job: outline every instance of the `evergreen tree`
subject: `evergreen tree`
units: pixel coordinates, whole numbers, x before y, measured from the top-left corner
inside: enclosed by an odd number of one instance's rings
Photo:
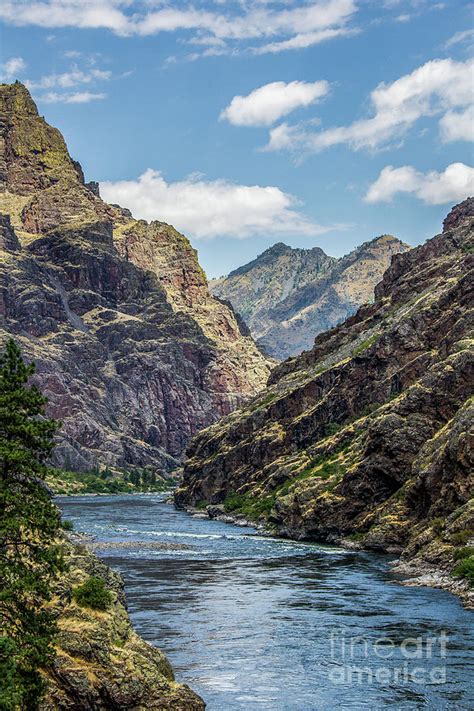
[[[37,388],[27,383],[36,368],[23,362],[20,350],[13,340],[9,340],[4,353],[0,357],[0,709],[6,711],[19,708],[31,710],[37,708],[44,686],[38,670],[52,661],[53,652],[52,643],[55,627],[52,615],[43,605],[51,597],[51,583],[55,575],[64,567],[59,543],[60,515],[43,480],[47,470],[45,463],[53,448],[53,437],[60,423],[44,417],[46,399]]]

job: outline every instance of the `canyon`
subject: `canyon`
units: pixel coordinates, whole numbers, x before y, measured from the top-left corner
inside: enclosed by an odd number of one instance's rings
[[[49,399],[48,414],[61,420],[63,425],[52,463],[70,471],[87,471],[107,465],[121,471],[131,467],[151,467],[165,476],[179,465],[184,450],[192,435],[243,403],[265,385],[270,371],[269,364],[229,305],[212,296],[194,250],[187,239],[170,225],[157,221],[150,223],[134,220],[129,211],[100,200],[97,183],[86,183],[80,164],[71,159],[61,133],[41,118],[27,89],[19,83],[0,87],[0,341],[14,336],[27,359],[36,361],[35,381]]]
[[[274,368],[267,388],[243,407],[197,435],[188,449],[182,482],[174,497],[179,507],[196,506],[212,515],[235,515],[265,523],[268,531],[294,539],[333,542],[399,554],[406,569],[424,569],[427,575],[443,573],[446,586],[458,586],[451,576],[460,557],[472,560],[474,512],[472,495],[473,343],[473,295],[474,199],[470,198],[452,209],[444,222],[443,232],[415,249],[394,256],[376,289],[374,303],[362,306],[356,314],[337,327],[317,336],[313,349]]]

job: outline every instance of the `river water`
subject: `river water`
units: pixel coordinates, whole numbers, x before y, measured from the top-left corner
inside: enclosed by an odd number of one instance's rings
[[[64,516],[74,522],[75,530],[90,533],[99,541],[118,544],[97,553],[124,577],[130,615],[137,632],[167,653],[179,681],[185,681],[206,700],[208,711],[308,711],[404,709],[454,710],[474,708],[474,652],[472,643],[473,617],[452,595],[435,589],[402,587],[388,569],[388,558],[326,546],[288,542],[255,535],[255,530],[192,517],[165,503],[163,495],[58,497]],[[149,542],[173,544],[170,549],[154,549]]]

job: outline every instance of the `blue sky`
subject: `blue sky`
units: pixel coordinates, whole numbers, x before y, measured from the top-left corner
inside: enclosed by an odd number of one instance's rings
[[[28,84],[42,114],[65,135],[72,156],[81,162],[87,179],[100,181],[104,198],[131,208],[135,216],[171,222],[190,237],[209,276],[221,275],[248,261],[277,241],[300,247],[322,246],[329,254],[342,255],[364,241],[387,231],[414,245],[437,233],[450,206],[474,191],[472,170],[473,78],[470,60],[473,44],[473,3],[460,0],[437,2],[422,0],[321,0],[317,2],[249,0],[245,2],[175,2],[119,0],[17,0],[0,7],[2,81],[21,80]]]

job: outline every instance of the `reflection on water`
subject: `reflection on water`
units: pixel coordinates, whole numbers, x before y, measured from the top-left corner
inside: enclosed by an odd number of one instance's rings
[[[472,614],[463,609],[456,598],[439,590],[405,588],[395,583],[383,558],[324,546],[288,542],[254,535],[253,530],[190,517],[164,503],[162,495],[144,496],[59,498],[65,516],[74,522],[76,530],[87,531],[103,542],[135,542],[131,547],[106,548],[98,553],[124,577],[130,614],[138,633],[167,652],[179,680],[187,682],[207,700],[209,711],[309,711],[403,709],[453,710],[474,708],[473,680],[474,654],[471,642]],[[186,545],[156,549],[139,545],[150,540]]]

